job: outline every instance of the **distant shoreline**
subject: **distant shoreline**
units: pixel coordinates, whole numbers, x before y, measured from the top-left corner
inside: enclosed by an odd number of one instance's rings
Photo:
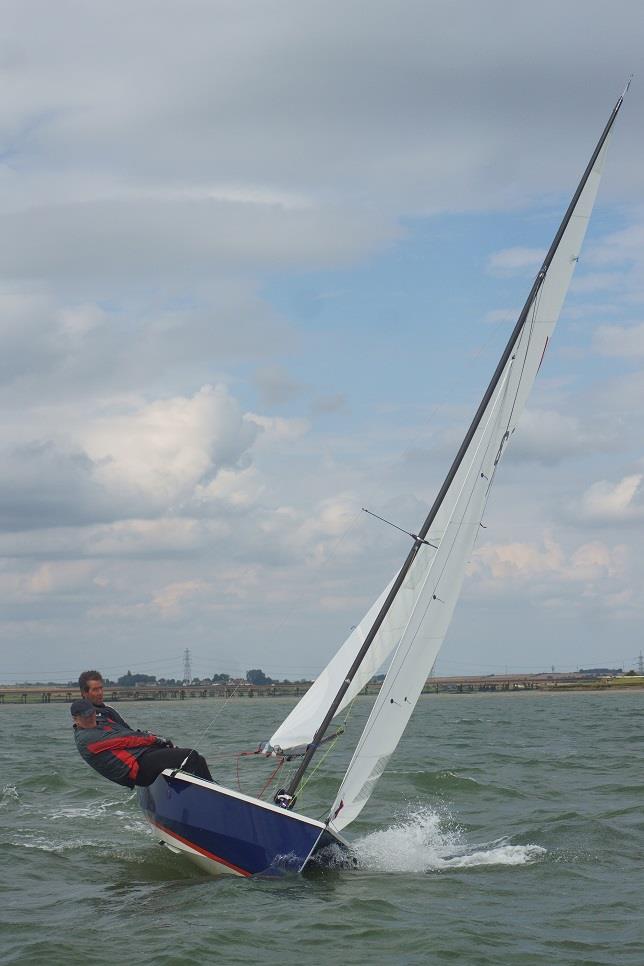
[[[107,704],[176,703],[210,700],[215,702],[259,700],[280,698],[299,699],[309,688],[301,685],[297,690],[263,688],[229,689],[229,693],[212,693],[212,689],[188,688],[161,696],[142,689],[134,693],[128,693],[128,689],[115,689],[112,695],[107,687],[105,698]],[[573,683],[545,684],[529,687],[498,687],[467,685],[455,688],[435,688],[429,683],[421,693],[421,698],[435,697],[448,698],[455,696],[499,696],[520,695],[601,694],[644,693],[644,683],[637,682],[633,684],[621,683]],[[67,705],[78,696],[77,690],[70,688],[50,689],[40,686],[15,687],[11,686],[0,686],[0,708],[5,707]],[[362,690],[362,696],[376,697],[380,686],[371,685]]]

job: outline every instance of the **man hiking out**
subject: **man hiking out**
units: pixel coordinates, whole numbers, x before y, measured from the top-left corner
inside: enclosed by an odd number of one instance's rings
[[[74,723],[74,735],[78,751],[85,761],[102,776],[125,787],[148,786],[167,768],[183,770],[209,781],[213,780],[205,759],[193,749],[174,747],[170,740],[142,731],[135,731],[120,721],[110,720],[99,722],[97,707],[87,699],[73,701],[70,708]]]

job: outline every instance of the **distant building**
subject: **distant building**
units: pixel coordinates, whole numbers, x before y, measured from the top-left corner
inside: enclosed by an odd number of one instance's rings
[[[613,675],[618,675],[623,673],[623,668],[592,668],[586,669],[580,668],[578,673],[588,675],[594,677]]]

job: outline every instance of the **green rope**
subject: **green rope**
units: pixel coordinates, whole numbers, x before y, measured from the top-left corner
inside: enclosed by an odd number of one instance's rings
[[[356,694],[348,706],[345,718],[342,724],[342,728],[337,733],[335,737],[330,743],[329,748],[319,760],[314,769],[309,773],[307,777],[301,785],[298,791],[298,797],[300,796],[308,784],[310,780],[314,777],[318,770],[323,764],[328,756],[333,750],[338,740],[345,731],[355,702],[359,694]]]

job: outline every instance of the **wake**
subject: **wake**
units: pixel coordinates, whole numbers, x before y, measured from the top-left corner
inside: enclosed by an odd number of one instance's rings
[[[406,814],[401,820],[386,828],[366,835],[352,842],[352,849],[358,869],[369,871],[407,873],[423,873],[455,869],[489,866],[522,866],[538,861],[547,851],[536,844],[512,845],[506,837],[491,842],[474,844],[465,841],[463,830],[446,824],[444,815],[428,807],[418,807]]]

